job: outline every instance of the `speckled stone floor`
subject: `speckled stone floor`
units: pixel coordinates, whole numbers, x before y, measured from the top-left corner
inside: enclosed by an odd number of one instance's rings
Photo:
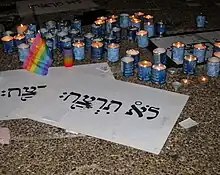
[[[78,134],[73,134],[65,132],[65,130],[27,119],[23,119],[6,121],[0,121],[0,126],[8,127],[11,132],[11,141],[9,145],[0,145],[0,174],[13,175],[29,175],[33,174],[40,175],[73,175],[77,174],[82,175],[109,175],[128,175],[133,174],[140,175],[142,174],[153,175],[215,175],[220,174],[220,136],[219,138],[220,129],[219,125],[220,121],[220,78],[214,78],[210,79],[207,85],[198,84],[197,77],[205,74],[204,66],[197,67],[197,76],[188,77],[193,81],[190,85],[185,87],[181,87],[177,92],[191,96],[187,103],[171,133],[160,155],[155,155],[128,147],[102,140]],[[190,9],[184,5],[178,8],[177,0],[171,7],[167,5],[159,11],[151,11],[156,19],[165,19],[168,25],[168,33],[175,33],[194,30],[194,17],[200,11],[199,7]],[[139,81],[135,76],[127,79],[121,76],[119,63],[110,64],[116,79],[142,84],[153,87],[174,91],[171,83],[185,77],[180,68],[175,75],[168,74],[167,84],[159,86]],[[21,68],[16,53],[9,56],[0,51],[0,71]],[[206,29],[220,28],[220,22],[216,16],[219,9],[216,6],[211,9],[204,7],[204,10],[208,16],[209,22]],[[196,127],[186,130],[180,127],[177,123],[189,117],[190,117],[199,123]],[[121,55],[124,55],[126,49],[136,47],[135,43],[122,42]],[[58,66],[62,65],[62,57],[57,52],[53,66]],[[150,59],[151,53],[145,50],[141,50],[141,59]],[[86,61],[78,62],[75,64],[86,64],[90,62],[87,55]],[[149,12],[148,9],[143,11]]]

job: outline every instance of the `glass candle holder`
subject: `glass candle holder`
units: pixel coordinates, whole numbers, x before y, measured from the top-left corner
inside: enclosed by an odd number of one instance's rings
[[[5,53],[12,53],[14,50],[14,38],[11,36],[5,36],[1,38],[1,39],[3,43],[3,48]]]
[[[201,76],[199,77],[198,78],[198,82],[203,85],[208,85],[206,84],[210,81],[209,80],[207,76]]]
[[[37,25],[35,24],[29,24],[28,29],[29,30],[35,33],[36,35],[37,29]]]
[[[138,11],[140,12],[135,12],[134,15],[137,19],[140,19],[143,24],[144,18],[144,14],[145,16],[144,12],[142,12]]]
[[[101,25],[93,24],[92,23],[91,30],[92,34],[94,34],[96,36],[102,36],[102,29]]]
[[[49,40],[53,41],[52,42],[52,48],[51,46],[52,50],[57,48],[57,37],[54,35],[50,33],[47,33],[45,36],[46,41]]]
[[[41,36],[42,36],[44,39],[47,32],[48,34],[48,30],[45,28],[41,28],[40,31]]]
[[[56,28],[56,24],[57,25],[55,21],[50,20],[50,21],[45,22],[46,29],[48,30]]]
[[[166,31],[166,27],[164,23],[165,22],[159,21],[161,22],[157,22],[156,25],[156,32],[157,36],[162,37],[165,35]]]
[[[173,60],[179,61],[183,61],[184,56],[185,52],[185,44],[181,42],[176,42],[172,43],[172,47],[171,45],[172,49],[171,56]]]
[[[27,30],[25,33],[25,38],[26,42],[27,42],[29,38],[34,38],[35,36],[35,35],[34,31]]]
[[[96,18],[98,19],[96,20],[99,20],[106,21],[108,18],[104,16],[100,16]]]
[[[83,42],[77,42],[73,43],[73,53],[75,60],[84,60],[85,56],[85,43]]]
[[[80,32],[79,31],[75,29],[72,29],[68,31],[68,35],[71,39],[72,40],[73,40],[75,36],[79,35]]]
[[[66,37],[61,38],[60,43],[60,50],[62,50],[64,48],[71,48],[72,44],[71,38],[67,37],[69,36],[64,36]]]
[[[12,31],[5,31],[3,34],[3,36],[12,36],[13,37],[14,36],[14,32]]]
[[[81,20],[77,19],[73,19],[71,22],[71,28],[74,29],[78,30],[81,34],[82,31],[82,24]]]
[[[116,37],[111,35],[109,35],[105,37],[104,40],[104,48],[107,50],[109,44],[114,43],[116,43]]]
[[[206,48],[207,48],[205,44],[199,43],[200,44],[195,44],[194,47],[193,51],[193,55],[197,57],[197,62],[200,63],[201,63],[205,61],[206,52]]]
[[[148,33],[146,30],[141,30],[137,32],[136,35],[137,39],[138,47],[143,48],[145,48],[149,46],[149,42]]]
[[[206,17],[203,15],[201,14],[197,16],[196,19],[196,24],[197,28],[204,28],[205,26],[206,21]]]
[[[68,36],[68,33],[63,31],[61,31],[57,33],[57,47],[61,47],[61,39],[65,37],[66,36]]]
[[[31,46],[33,42],[35,39],[36,38],[29,38],[27,42],[28,45]]]

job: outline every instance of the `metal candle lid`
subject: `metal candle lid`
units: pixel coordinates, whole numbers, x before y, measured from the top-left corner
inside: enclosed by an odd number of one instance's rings
[[[202,49],[200,50],[205,49],[206,49],[206,45],[201,43],[197,44],[196,45],[195,43],[194,48],[198,49]]]
[[[153,65],[152,68],[155,69],[160,70],[158,71],[162,70],[165,70],[166,68],[166,66],[162,64],[155,64],[157,65]]]
[[[84,42],[77,41],[79,42],[74,42],[72,45],[75,47],[79,47],[77,48],[82,47],[85,45]]]
[[[121,17],[129,17],[129,14],[125,13],[120,14]]]
[[[9,41],[13,40],[13,37],[11,36],[5,36],[0,40],[7,42],[5,41]]]
[[[145,60],[138,62],[138,66],[143,67],[151,67],[152,65],[153,64],[149,61]]]
[[[24,39],[26,37],[22,34],[16,34],[18,35],[14,36],[14,39],[19,40]]]
[[[138,55],[139,53],[139,51],[134,49],[130,49],[126,51],[126,54],[129,55]]]
[[[197,57],[193,55],[186,55],[184,58],[184,59],[189,61],[193,61],[197,60]]]
[[[176,42],[172,43],[173,48],[174,47],[181,48],[185,46],[185,44],[181,42],[177,41],[179,42]]]
[[[216,57],[210,57],[209,59],[208,57],[208,62],[219,63],[220,62],[220,58]]]
[[[93,41],[91,45],[93,46],[91,47],[94,47],[99,48],[103,46],[103,43],[102,42],[94,41]]]

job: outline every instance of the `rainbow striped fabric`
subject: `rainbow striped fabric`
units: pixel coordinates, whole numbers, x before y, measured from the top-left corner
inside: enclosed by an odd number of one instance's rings
[[[38,33],[30,48],[29,52],[26,57],[23,64],[23,68],[31,72],[41,75],[47,75],[48,71],[48,68],[51,66],[52,62],[52,54],[46,44],[45,40],[41,38],[41,37],[40,33]]]

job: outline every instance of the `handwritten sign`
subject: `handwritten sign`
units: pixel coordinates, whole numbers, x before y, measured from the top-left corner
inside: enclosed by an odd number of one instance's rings
[[[212,56],[212,50],[213,46],[212,44],[217,40],[219,40],[220,36],[220,31],[216,31],[212,32],[207,32],[191,34],[183,35],[169,36],[171,37],[154,38],[150,40],[158,47],[166,48],[167,50],[167,56],[171,58],[171,46],[173,42],[177,42],[178,41],[182,42],[186,45],[185,54],[185,55],[189,55],[193,53],[193,45],[198,43],[202,43],[206,44],[207,48],[206,57],[207,58]],[[178,65],[183,64],[183,62],[174,60],[174,62]]]
[[[113,75],[107,63],[100,63],[98,64],[82,65],[67,69],[63,67],[54,67],[50,68],[48,76],[39,76],[35,74],[28,72],[25,70],[17,70],[1,72],[0,77],[0,120],[4,120],[20,118],[16,115],[16,110],[19,110],[24,104],[32,102],[30,101],[42,93],[46,88],[51,87],[50,82],[54,85],[53,81],[59,83],[58,78],[67,77],[73,74],[77,75],[83,72],[83,73],[106,78],[114,79]],[[103,72],[98,69],[104,68],[108,71]],[[28,117],[25,114],[24,115],[19,117]]]
[[[85,134],[136,148],[158,154],[161,150],[168,136],[179,116],[184,106],[188,99],[188,96],[183,95],[163,90],[120,81],[111,79],[107,79],[82,73],[80,74],[69,74],[59,80],[59,84],[54,84],[52,88],[47,88],[30,103],[24,106],[23,112],[28,114],[35,120],[43,122],[51,122],[50,124],[69,130]]]
[[[55,13],[64,11],[68,11],[72,10],[74,11],[83,10],[87,9],[88,10],[99,7],[99,6],[92,1],[88,0],[36,0],[34,1],[17,1],[16,4],[19,15],[23,17],[23,16],[32,14],[32,12],[31,8],[33,8],[35,9],[35,13],[38,15],[49,13]]]

